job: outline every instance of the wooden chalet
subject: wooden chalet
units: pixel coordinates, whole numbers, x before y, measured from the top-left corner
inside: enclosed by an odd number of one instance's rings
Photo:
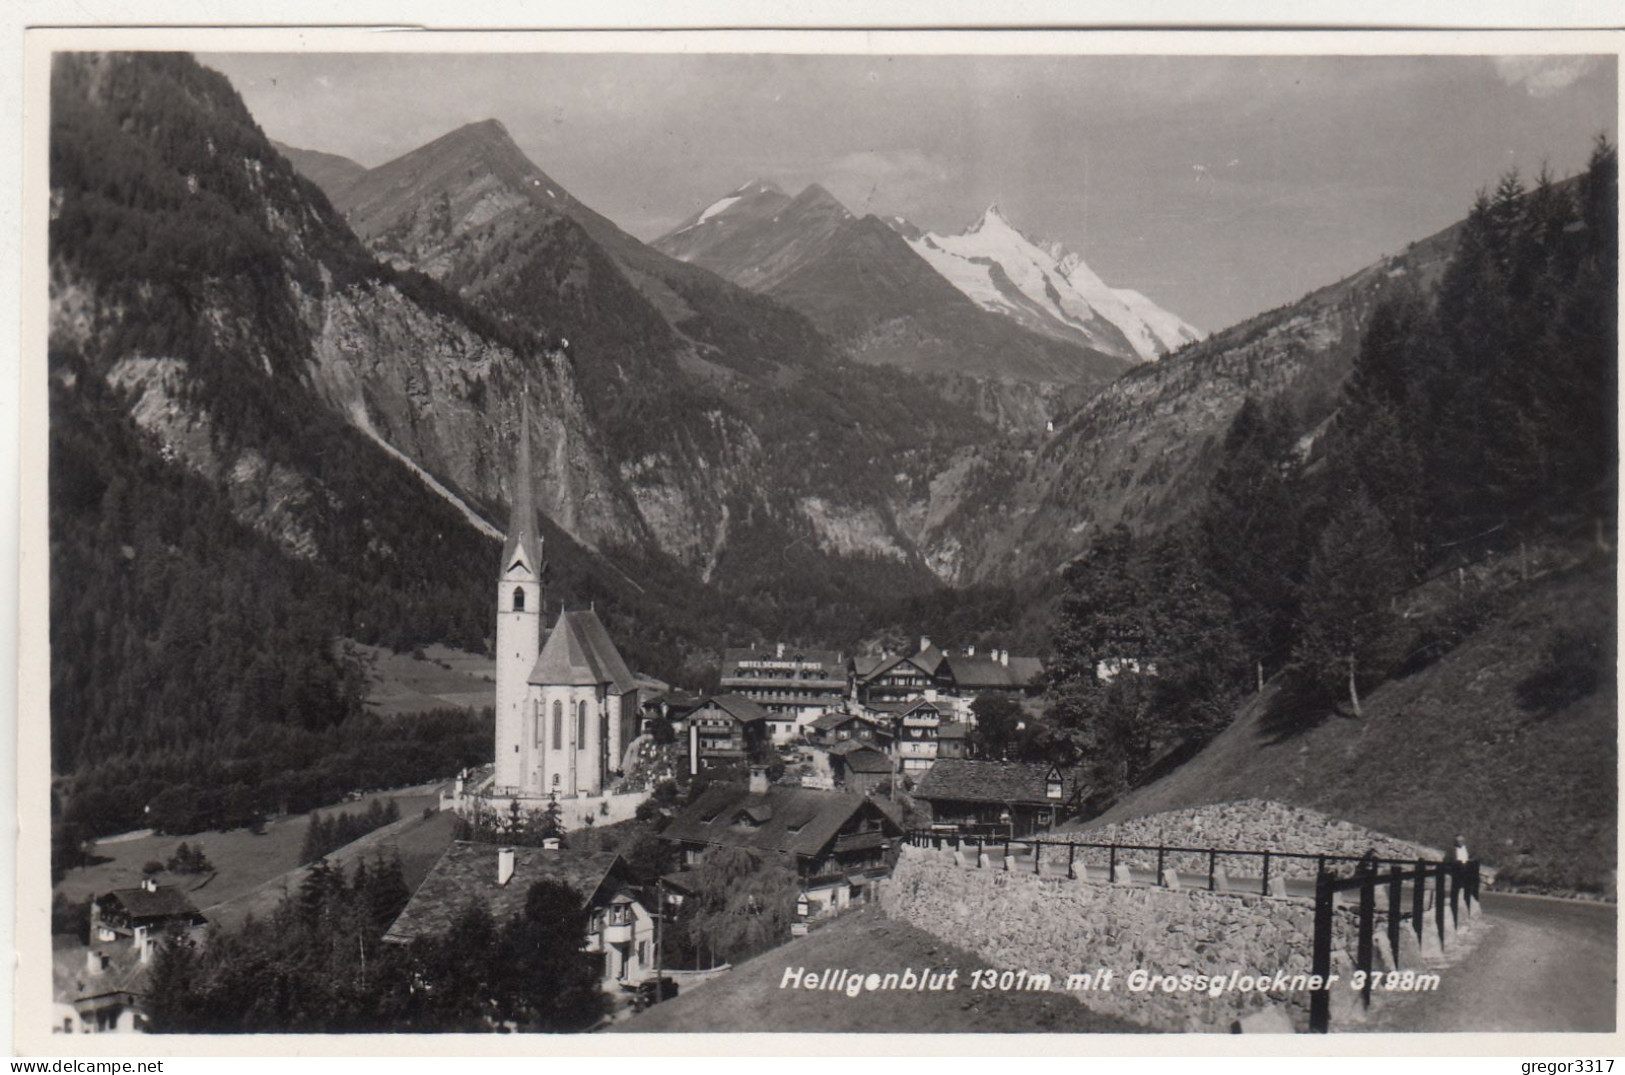
[[[741,847],[794,870],[810,903],[819,909],[844,907],[876,879],[889,873],[894,849],[904,832],[899,822],[879,800],[862,795],[768,784],[764,771],[756,769],[749,784],[713,784],[673,819],[660,836],[680,845],[686,867],[699,866],[716,847]]]
[[[1084,789],[1075,770],[1066,770],[1055,764],[963,759],[939,759],[916,785],[913,795],[931,806],[934,826],[953,826],[966,833],[1021,838],[1050,829],[1078,809]]]
[[[690,773],[694,774],[703,769],[747,763],[766,749],[769,740],[768,713],[752,700],[740,694],[723,694],[708,697],[687,716]]]

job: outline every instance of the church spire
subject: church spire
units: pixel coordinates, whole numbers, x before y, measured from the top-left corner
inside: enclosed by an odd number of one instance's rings
[[[503,550],[501,570],[505,573],[514,566],[515,560],[520,560],[533,575],[540,577],[543,565],[541,557],[542,545],[534,502],[530,453],[528,390],[523,393],[520,420],[520,441],[515,473],[514,492],[507,536]]]

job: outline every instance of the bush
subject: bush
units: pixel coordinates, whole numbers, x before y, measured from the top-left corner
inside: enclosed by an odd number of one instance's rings
[[[190,846],[183,840],[167,863],[167,868],[170,872],[180,874],[200,874],[209,872],[214,868],[206,856],[201,844]]]
[[[1546,717],[1594,693],[1602,684],[1605,666],[1602,641],[1583,632],[1564,627],[1555,632],[1548,644],[1537,667],[1517,687],[1519,706],[1528,712]]]
[[[149,876],[164,872],[165,868],[164,864],[157,860],[148,860],[143,867],[143,874]]]

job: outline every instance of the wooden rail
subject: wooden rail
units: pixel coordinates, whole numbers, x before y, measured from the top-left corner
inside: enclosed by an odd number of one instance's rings
[[[1378,867],[1413,864],[1414,860],[1351,855],[1286,852],[1264,849],[1244,849],[1207,846],[1196,847],[1162,844],[1091,843],[1047,837],[1012,838],[977,834],[946,833],[925,829],[914,829],[907,834],[907,841],[911,846],[974,852],[979,856],[987,850],[1000,849],[1007,858],[1013,851],[1032,851],[1035,872],[1039,872],[1044,848],[1066,847],[1069,867],[1074,864],[1078,850],[1105,852],[1114,877],[1120,853],[1155,854],[1157,864],[1153,885],[1167,885],[1166,866],[1169,856],[1181,855],[1205,858],[1207,864],[1206,889],[1216,892],[1220,858],[1254,860],[1258,863],[1259,894],[1270,895],[1271,866],[1289,860],[1316,863],[1314,878],[1339,865],[1374,864]]]
[[[1339,892],[1359,890],[1356,969],[1362,972],[1362,1004],[1370,1006],[1378,890],[1386,892],[1388,942],[1394,968],[1398,970],[1402,921],[1408,917],[1420,951],[1427,929],[1436,930],[1442,951],[1450,931],[1460,926],[1462,916],[1471,914],[1480,897],[1481,870],[1478,861],[1417,861],[1406,866],[1396,866],[1386,871],[1373,864],[1350,877],[1338,877],[1325,871],[1317,876],[1311,973],[1325,983],[1331,971],[1333,921]],[[1330,1029],[1330,986],[1326,984],[1311,993],[1310,1031],[1324,1033]],[[1426,894],[1430,885],[1434,890],[1432,926],[1427,925]],[[1412,884],[1412,899],[1408,915],[1403,906],[1402,891],[1406,881]]]

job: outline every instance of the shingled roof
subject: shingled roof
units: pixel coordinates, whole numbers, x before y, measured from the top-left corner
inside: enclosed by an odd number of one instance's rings
[[[499,845],[457,840],[445,851],[385,935],[385,941],[408,942],[419,937],[445,934],[459,915],[475,901],[483,901],[494,919],[501,922],[523,911],[531,886],[542,879],[562,882],[583,895],[583,906],[591,906],[600,889],[612,882],[612,873],[631,883],[624,864],[616,852],[590,852],[567,849],[514,848],[515,870],[507,885],[497,885]]]
[[[763,707],[748,697],[735,693],[709,696],[699,708],[714,706],[726,712],[742,723],[749,723],[767,720],[769,715]]]
[[[875,774],[889,774],[892,770],[892,763],[890,759],[875,749],[860,744],[858,749],[846,752],[841,759],[843,764],[854,773]]]
[[[595,611],[564,611],[549,634],[529,675],[529,682],[537,685],[566,686],[606,685],[615,693],[624,693],[636,689],[637,683]]]
[[[96,899],[103,908],[120,911],[132,921],[183,918],[202,922],[205,918],[184,892],[175,888],[158,887],[154,892],[137,887],[110,891]]]
[[[949,655],[946,660],[946,671],[959,690],[1019,690],[1039,685],[1044,673],[1043,665],[1039,658],[1010,656],[1007,664],[984,656],[970,657]]]
[[[1059,800],[1049,798],[1046,793],[1049,772],[1059,767],[1046,763],[1036,763],[939,758],[921,779],[914,793],[917,798],[940,801],[1041,805],[1071,802],[1080,790],[1076,771],[1061,770],[1062,794]]]
[[[832,842],[841,828],[859,811],[872,808],[884,819],[883,826],[893,835],[901,835],[901,825],[879,802],[860,795],[774,785],[764,794],[753,794],[745,784],[714,784],[673,819],[661,835],[668,839],[688,843],[729,846],[815,858]],[[756,825],[740,824],[741,816],[763,819]]]
[[[862,715],[839,710],[831,710],[822,714],[808,724],[809,728],[822,732],[832,731],[848,723],[855,721],[872,725],[875,723]]]
[[[74,945],[62,948],[52,948],[53,997],[60,1002],[71,1003],[121,993],[144,997],[149,988],[152,963],[141,963],[138,948],[132,945],[111,946],[97,945],[97,949],[107,957],[105,967],[98,973],[92,973],[87,967],[87,947]]]
[[[530,460],[528,395],[522,401],[520,419],[521,435],[515,470],[515,482],[511,500],[511,515],[502,553],[501,570],[504,577],[518,562],[533,576],[541,576],[544,567],[542,539],[538,530]]]

